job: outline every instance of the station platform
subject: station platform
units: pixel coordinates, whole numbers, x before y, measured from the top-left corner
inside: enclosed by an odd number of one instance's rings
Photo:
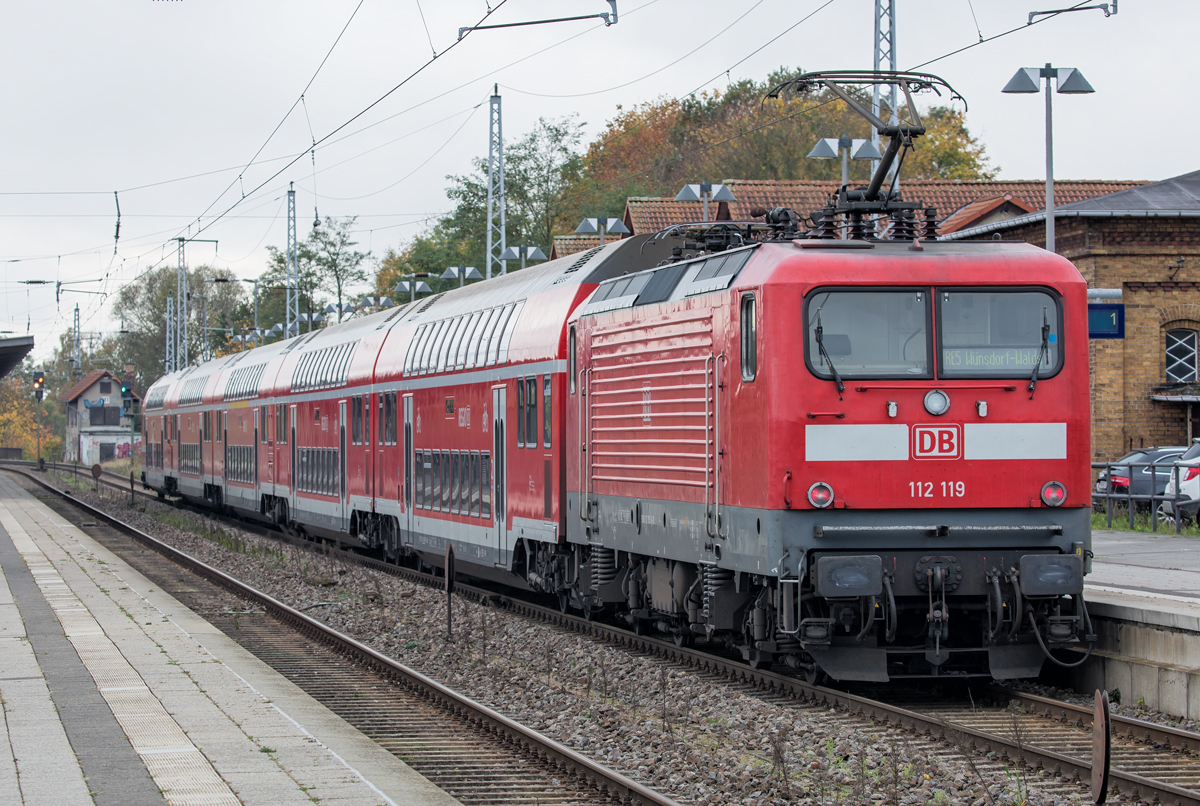
[[[1091,573],[1086,577],[1085,598],[1098,638],[1091,661],[1068,674],[1069,685],[1086,694],[1096,689],[1119,690],[1122,703],[1158,710],[1188,720],[1200,720],[1200,538],[1175,535],[1172,531],[1157,534],[1094,529],[1092,537],[1094,556]]]
[[[266,665],[6,477],[0,478],[0,803],[25,805],[188,806],[337,804],[347,806],[454,806],[455,800]]]

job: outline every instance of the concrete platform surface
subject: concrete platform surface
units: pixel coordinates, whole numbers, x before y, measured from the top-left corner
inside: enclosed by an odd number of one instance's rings
[[[0,804],[62,804],[208,806],[229,804],[451,806],[458,802],[341,719],[7,478],[0,481]]]

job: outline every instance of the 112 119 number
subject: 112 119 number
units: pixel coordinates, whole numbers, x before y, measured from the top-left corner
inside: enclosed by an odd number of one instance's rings
[[[909,481],[910,497],[919,498],[932,498],[936,497],[951,498],[961,498],[965,496],[965,483],[960,481],[956,482],[948,481],[935,482]],[[940,495],[937,494],[940,489]]]

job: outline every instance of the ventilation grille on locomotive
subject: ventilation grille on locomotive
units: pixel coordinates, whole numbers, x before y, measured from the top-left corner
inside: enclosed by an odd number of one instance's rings
[[[567,281],[570,275],[576,272],[589,262],[589,260],[601,251],[605,247],[601,246],[596,246],[582,253],[574,263],[564,271],[562,275],[555,279],[553,284],[560,284]]]

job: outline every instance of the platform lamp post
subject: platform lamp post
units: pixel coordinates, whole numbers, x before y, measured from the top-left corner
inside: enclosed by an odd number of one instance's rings
[[[573,231],[577,234],[600,234],[600,245],[604,245],[606,232],[610,234],[629,234],[629,230],[619,218],[596,217],[594,218],[584,218],[579,226]]]
[[[309,312],[299,314],[299,322],[308,323],[307,333],[311,333],[313,323],[319,323],[324,321],[324,316],[319,313],[313,313]]]
[[[847,135],[842,135],[838,138],[821,138],[807,156],[816,159],[835,159],[840,156],[842,161],[841,184],[843,188],[849,185],[849,163],[850,159],[859,160],[880,160],[882,156],[876,146],[868,139],[851,138]]]
[[[526,268],[526,261],[545,261],[547,258],[540,248],[533,246],[521,245],[523,246],[511,246],[506,249],[502,255],[502,260],[515,260],[519,258],[521,262],[521,269]]]
[[[1052,106],[1051,79],[1057,80],[1057,92],[1065,94],[1088,94],[1096,92],[1077,68],[1054,68],[1049,62],[1042,68],[1020,68],[1003,89],[1002,93],[1037,93],[1041,91],[1041,79],[1045,79],[1045,110],[1046,172],[1045,194],[1046,250],[1055,252],[1055,236],[1052,121]]]
[[[705,182],[692,184],[685,184],[674,200],[679,201],[703,201],[702,221],[706,222],[710,221],[709,201],[720,202],[737,201],[735,197],[725,184],[716,184]]]
[[[216,278],[205,279],[204,282],[217,284],[239,282],[253,283],[254,330],[256,333],[258,330],[258,287],[259,279],[235,278],[220,277]]]
[[[409,275],[414,279],[409,279],[401,280],[393,289],[393,293],[401,294],[406,293],[410,293],[410,302],[415,302],[416,295],[419,293],[432,293],[432,289],[428,284],[421,280],[415,279],[416,277],[429,276],[428,273],[421,273],[414,275]]]
[[[475,267],[459,266],[448,267],[440,276],[441,279],[459,279],[460,288],[464,286],[466,281],[471,280],[483,280],[483,276]],[[501,256],[501,260],[513,259],[508,256],[508,252],[512,251],[511,247]]]

